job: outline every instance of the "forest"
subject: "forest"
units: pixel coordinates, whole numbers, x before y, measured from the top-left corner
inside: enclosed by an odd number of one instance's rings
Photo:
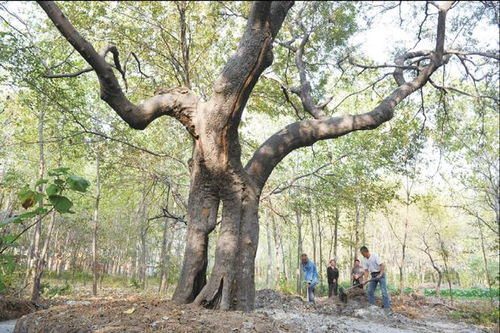
[[[86,1],[0,1],[0,332],[497,332],[499,328],[500,274],[499,109],[500,5],[495,1],[410,1],[406,2],[278,1]],[[367,269],[364,288],[351,288],[356,259],[364,270],[370,258],[381,258],[377,269]],[[376,288],[374,306],[367,296],[378,285],[386,284],[391,302],[390,313]],[[338,271],[335,296],[326,271],[332,259]],[[302,253],[317,269],[317,280],[310,282]],[[367,282],[369,271],[381,274]],[[359,251],[362,245],[369,249],[368,257]]]

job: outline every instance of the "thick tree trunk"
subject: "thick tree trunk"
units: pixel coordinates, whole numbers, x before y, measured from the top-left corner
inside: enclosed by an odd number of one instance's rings
[[[259,231],[258,218],[258,209],[259,197],[255,186],[246,176],[241,165],[236,161],[235,166],[229,173],[229,177],[221,177],[226,185],[220,192],[220,196],[222,203],[222,220],[215,253],[215,261],[211,276],[207,283],[196,298],[194,302],[209,308],[219,308],[223,310],[234,309],[247,311],[253,309],[255,296],[255,286],[254,282],[255,268],[255,256],[257,248]]]
[[[210,174],[203,162],[203,156],[199,148],[195,147],[191,163],[191,180],[189,197],[188,202],[188,222],[185,251],[183,264],[178,284],[172,299],[179,303],[189,303],[193,301],[200,292],[206,283],[206,273],[208,262],[208,237],[215,227],[219,206],[219,199],[216,188],[211,181]]]

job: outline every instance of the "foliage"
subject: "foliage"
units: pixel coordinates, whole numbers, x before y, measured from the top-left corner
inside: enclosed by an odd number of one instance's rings
[[[68,295],[72,293],[73,289],[71,285],[67,283],[61,286],[51,286],[49,282],[43,282],[41,285],[41,293],[46,297],[51,299],[60,296]]]

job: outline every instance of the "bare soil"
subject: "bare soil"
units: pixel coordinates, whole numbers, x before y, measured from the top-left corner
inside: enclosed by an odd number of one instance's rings
[[[382,332],[485,332],[474,325],[447,320],[446,313],[450,311],[446,306],[435,306],[436,300],[423,297],[396,297],[392,299],[394,312],[387,313],[378,306],[369,306],[362,290],[350,292],[347,304],[341,302],[337,299],[318,298],[316,307],[306,303],[299,296],[285,295],[273,290],[266,289],[257,292],[256,311],[249,313],[236,311],[226,312],[210,310],[188,305],[177,305],[170,301],[138,296],[124,297],[119,300],[96,299],[71,302],[27,315],[18,320],[15,332],[164,332]]]
[[[30,301],[6,296],[0,296],[0,321],[6,321],[11,319],[15,319],[32,312],[36,311],[39,307],[34,303]]]

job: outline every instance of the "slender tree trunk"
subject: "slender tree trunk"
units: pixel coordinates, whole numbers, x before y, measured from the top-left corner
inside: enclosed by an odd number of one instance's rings
[[[140,230],[140,234],[139,247],[140,248],[139,263],[138,268],[139,266],[139,273],[138,273],[140,284],[141,282],[142,289],[146,289],[146,279],[147,281],[146,273],[147,263],[146,265],[147,255],[147,230],[145,227],[141,226]]]
[[[445,245],[439,233],[435,233],[437,234],[441,249],[441,256],[442,256],[445,269],[446,279],[448,283],[449,290],[451,302],[453,303],[452,284],[451,280],[449,267],[448,262],[448,252],[445,247]]]
[[[92,261],[93,281],[92,292],[93,296],[97,296],[98,279],[99,271],[98,273],[97,250],[97,239],[98,233],[99,215],[100,193],[100,149],[97,144],[95,148],[96,157],[95,161],[96,165],[96,170],[95,168],[96,176],[96,191],[94,211],[93,221],[92,244]]]
[[[355,250],[353,244],[354,246],[353,238],[353,234],[354,233],[350,232],[349,237],[349,265],[348,267],[352,268],[352,266],[354,259],[355,254],[354,252]],[[352,226],[351,227],[352,229]]]
[[[323,233],[323,229],[321,221],[319,217],[319,216],[318,212],[316,216],[317,226],[318,235],[319,245],[319,262],[320,276],[323,277],[323,262],[324,264],[323,257],[323,253],[322,249],[323,245],[322,240]]]
[[[281,239],[278,239],[278,235],[276,227],[275,219],[274,214],[271,214],[272,230],[273,237],[275,249],[275,256],[277,263],[275,267],[276,273],[275,275],[278,283],[282,278],[286,280],[285,266],[284,259],[284,254],[282,251],[282,261],[281,265],[282,267],[280,269],[279,258],[279,253],[281,241]],[[282,271],[284,275],[280,276],[280,274]]]
[[[267,217],[266,222],[266,227],[267,245],[267,249],[268,259],[267,264],[266,281],[266,285],[268,288],[272,287],[273,283],[273,266],[274,268],[273,261],[272,241],[271,236],[271,225],[269,217]]]
[[[313,261],[317,266],[317,245],[316,232],[313,217],[312,212],[311,211],[309,214],[309,220],[311,228],[311,236],[313,252]]]
[[[333,224],[330,222],[332,222],[328,216],[329,234],[330,237],[328,239],[329,246],[328,255],[328,259],[332,259],[333,250],[334,246],[334,241]]]
[[[171,220],[167,219],[164,222],[162,245],[160,257],[160,261],[161,265],[160,270],[160,278],[159,291],[162,295],[166,290],[168,286],[168,282],[170,259],[170,251],[172,243],[172,234],[169,238],[169,234],[168,230],[170,221]]]
[[[441,270],[436,263],[433,257],[432,256],[430,249],[425,239],[424,240],[424,245],[427,247],[424,249],[424,253],[426,253],[430,260],[433,268],[436,272],[438,276],[438,278],[436,284],[436,296],[439,297],[441,296],[440,291],[442,280],[442,272]]]
[[[338,230],[340,219],[340,211],[338,206],[335,207],[335,212],[334,231],[334,257],[337,261],[338,245]]]
[[[302,282],[303,276],[302,278],[303,273],[302,272],[301,265],[300,256],[303,251],[302,246],[302,221],[301,212],[297,210],[295,212],[296,219],[297,235],[297,276],[296,274],[297,280],[297,293],[302,294]]]
[[[405,216],[404,233],[402,242],[401,247],[401,261],[399,267],[400,291],[400,295],[403,295],[405,286],[404,280],[405,276],[406,256],[406,252],[408,232],[409,218],[410,196],[411,187],[409,183],[409,178],[407,175],[406,180],[406,191],[405,212]]]
[[[350,266],[352,270],[354,258],[355,259],[357,257],[356,254],[359,248],[359,244],[360,218],[360,203],[359,198],[356,198],[355,205],[355,241],[354,246],[353,261],[352,259]]]
[[[288,281],[292,279],[292,271],[289,266],[287,269],[287,267],[285,247],[283,240],[283,237],[280,237],[280,244],[282,256],[282,258],[283,272],[285,281]],[[291,253],[291,248],[289,248],[289,253]]]
[[[483,231],[481,226],[481,222],[478,218],[477,220],[477,224],[479,231],[481,242],[481,247],[484,265],[485,271],[486,280],[488,285],[490,296],[490,302],[492,306],[494,302],[492,288],[492,284],[490,275],[489,270],[486,252],[485,245],[485,243]]]
[[[363,216],[362,233],[362,244],[365,245],[366,245],[366,231],[367,213],[367,209],[366,205],[367,204],[363,205]]]
[[[41,276],[40,271],[41,267],[40,262],[42,258],[40,256],[40,241],[42,230],[42,218],[39,216],[35,226],[33,241],[33,264],[32,266],[34,270],[32,274],[32,287],[31,300],[38,303],[40,295],[40,280]],[[45,111],[45,105],[43,104],[39,113],[38,129],[39,149],[39,167],[38,178],[41,179],[44,177],[45,166],[44,145],[44,133]],[[38,207],[43,209],[43,199],[40,199],[38,203]],[[39,192],[43,192],[43,184],[41,184],[38,189]]]

